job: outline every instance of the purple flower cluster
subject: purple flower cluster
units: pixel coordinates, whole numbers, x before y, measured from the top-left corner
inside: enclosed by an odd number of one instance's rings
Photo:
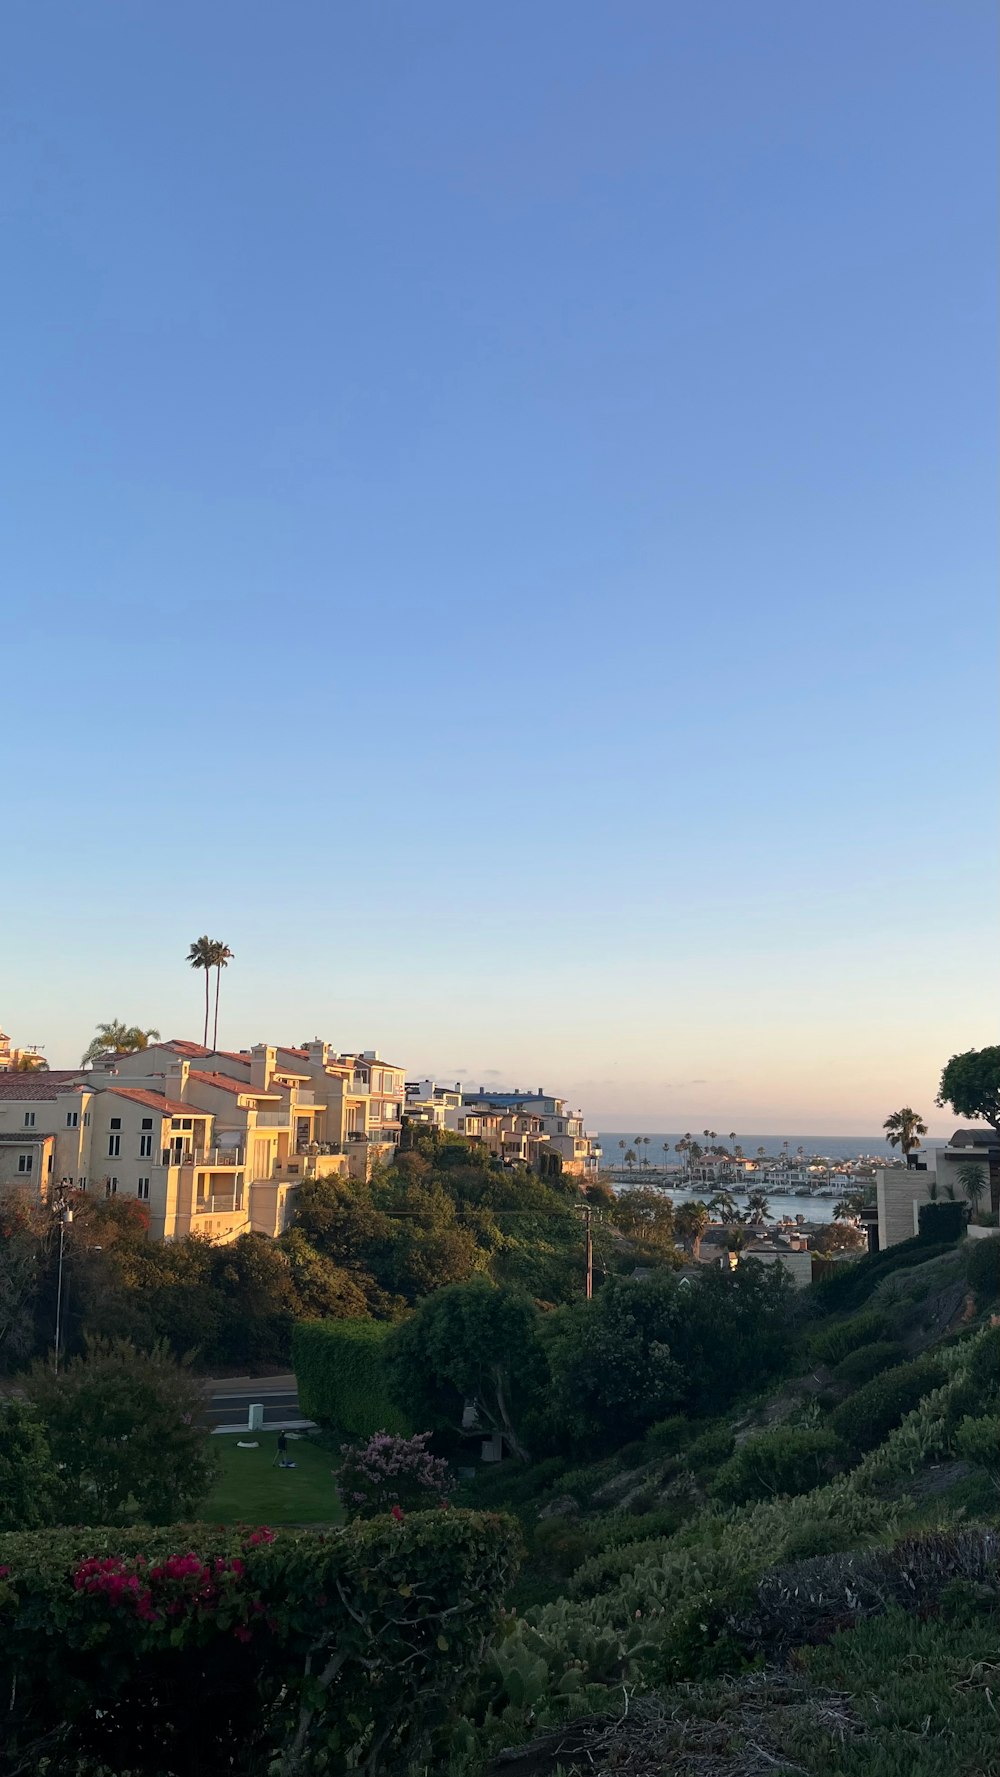
[[[340,1497],[345,1506],[359,1516],[370,1516],[397,1509],[426,1509],[433,1504],[446,1504],[451,1481],[447,1463],[426,1449],[431,1433],[405,1438],[383,1431],[374,1435],[364,1447],[343,1445],[340,1478]]]

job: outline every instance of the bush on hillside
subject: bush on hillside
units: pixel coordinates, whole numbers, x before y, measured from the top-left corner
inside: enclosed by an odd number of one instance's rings
[[[966,1276],[975,1293],[980,1306],[993,1301],[1000,1295],[1000,1235],[986,1240],[969,1241],[965,1255],[966,1263]]]
[[[955,1433],[954,1446],[959,1456],[974,1466],[984,1469],[995,1486],[1000,1490],[1000,1415],[964,1418]]]
[[[855,1455],[860,1455],[878,1446],[919,1403],[922,1398],[946,1381],[946,1371],[931,1357],[925,1356],[874,1378],[838,1406],[829,1417],[830,1427]]]
[[[953,1242],[947,1242],[932,1246],[915,1237],[859,1259],[840,1263],[814,1285],[809,1293],[810,1304],[825,1313],[842,1312],[859,1308],[865,1303],[884,1277],[897,1270],[924,1263],[953,1250]]]
[[[918,1211],[919,1239],[922,1243],[932,1244],[957,1241],[963,1235],[966,1224],[966,1204],[961,1201],[944,1200],[921,1204]]]
[[[9,1399],[0,1406],[0,1531],[32,1530],[57,1521],[60,1483],[43,1425],[32,1408],[19,1399]]]
[[[718,1471],[709,1490],[715,1497],[734,1505],[778,1495],[791,1496],[809,1492],[826,1481],[837,1464],[842,1447],[834,1432],[824,1429],[795,1429],[779,1427],[748,1439]]]
[[[809,1352],[812,1363],[834,1365],[858,1348],[883,1338],[888,1329],[885,1316],[878,1312],[869,1310],[855,1315],[832,1326],[819,1329],[809,1339]]]
[[[694,1474],[701,1476],[714,1472],[727,1462],[735,1447],[734,1435],[729,1428],[722,1426],[707,1430],[691,1441],[684,1452],[685,1462]]]
[[[388,1512],[424,1510],[446,1505],[453,1484],[447,1462],[431,1454],[427,1448],[431,1433],[422,1433],[408,1439],[382,1431],[376,1434],[361,1446],[343,1445],[337,1492],[349,1518],[369,1518]]]
[[[367,1320],[344,1320],[325,1322],[300,1322],[293,1331],[292,1353],[301,1409],[306,1416],[352,1436],[370,1437],[383,1430],[405,1436],[413,1429],[389,1392],[385,1360],[386,1343],[392,1330],[389,1324]]]
[[[4,1694],[5,1769],[166,1773],[267,1770],[288,1774],[318,1767],[371,1774],[414,1771],[428,1731],[447,1714],[458,1686],[477,1665],[515,1571],[515,1532],[506,1519],[436,1512],[397,1522],[383,1518],[331,1534],[216,1531],[197,1524],[180,1531],[53,1531],[0,1537],[0,1677]]]
[[[673,1415],[653,1424],[649,1429],[644,1440],[645,1450],[649,1456],[671,1456],[680,1453],[692,1440],[696,1432],[696,1425],[683,1415]]]
[[[837,1382],[855,1388],[869,1381],[875,1376],[906,1362],[909,1354],[905,1345],[894,1341],[878,1341],[853,1350],[835,1366],[833,1373]]]

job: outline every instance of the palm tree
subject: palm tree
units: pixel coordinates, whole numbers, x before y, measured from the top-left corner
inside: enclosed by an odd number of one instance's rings
[[[624,1158],[626,1166],[628,1166],[631,1175],[636,1162],[636,1155],[633,1149],[629,1148],[626,1152]]]
[[[234,954],[224,941],[212,941],[213,963],[216,973],[213,1038],[213,1053],[217,1048],[219,997],[222,969],[228,965],[228,961],[234,959]]]
[[[709,1210],[703,1202],[697,1201],[683,1204],[676,1210],[674,1218],[675,1231],[690,1247],[693,1258],[697,1261],[700,1255],[701,1241],[710,1220]]]
[[[669,1141],[663,1141],[662,1148],[664,1155],[664,1171],[669,1163],[670,1145]]]
[[[905,1161],[909,1153],[920,1146],[921,1140],[927,1133],[927,1126],[911,1107],[905,1107],[889,1115],[882,1126],[888,1133],[889,1144],[893,1147],[899,1147]]]
[[[187,960],[192,968],[203,970],[205,979],[205,996],[203,1042],[203,1047],[207,1049],[207,1042],[209,1019],[209,970],[216,965],[216,948],[217,942],[210,939],[206,933],[190,944]]]
[[[627,1141],[624,1138],[620,1139],[618,1144],[623,1156],[623,1164],[624,1162],[624,1157],[627,1146]]]
[[[147,1048],[150,1042],[158,1040],[161,1034],[158,1030],[126,1026],[120,1019],[97,1025],[97,1034],[83,1055],[81,1065],[85,1066],[108,1055],[125,1055],[139,1052]]]
[[[981,1200],[987,1186],[988,1176],[975,1161],[967,1160],[958,1167],[958,1180],[972,1208],[973,1213],[978,1215]]]
[[[713,1194],[708,1203],[708,1208],[725,1225],[740,1223],[741,1218],[738,1206],[734,1197],[728,1190],[720,1189]]]
[[[763,1190],[757,1189],[748,1193],[748,1222],[760,1224],[767,1221],[769,1214],[769,1199]]]

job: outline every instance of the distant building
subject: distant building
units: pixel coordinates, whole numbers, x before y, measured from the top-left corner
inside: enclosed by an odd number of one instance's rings
[[[956,1130],[945,1147],[913,1150],[905,1166],[881,1167],[876,1170],[876,1197],[878,1213],[878,1243],[880,1249],[912,1238],[919,1230],[919,1207],[935,1198],[967,1200],[961,1172],[971,1162],[977,1164],[984,1185],[979,1208],[992,1216],[995,1232],[1000,1204],[1000,1137],[988,1124],[978,1128]],[[977,1236],[982,1230],[972,1229]]]
[[[488,1091],[482,1086],[478,1093],[464,1091],[461,1110],[454,1115],[474,1127],[459,1130],[493,1146],[499,1140],[502,1158],[522,1140],[524,1147],[523,1157],[540,1172],[564,1172],[583,1180],[596,1179],[601,1155],[596,1135],[585,1130],[581,1113],[568,1111],[565,1100],[546,1093],[541,1086],[535,1093]],[[500,1127],[494,1131],[493,1120],[500,1119]],[[476,1123],[481,1122],[482,1130],[477,1132]]]
[[[0,1028],[0,1073],[19,1071],[40,1071],[47,1067],[44,1057],[36,1046],[29,1046],[25,1048],[14,1047],[8,1034]]]

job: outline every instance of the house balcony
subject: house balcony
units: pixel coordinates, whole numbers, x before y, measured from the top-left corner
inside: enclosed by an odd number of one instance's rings
[[[229,1193],[215,1194],[198,1199],[192,1208],[192,1216],[243,1213],[242,1193]]]
[[[245,1162],[244,1151],[241,1149],[217,1148],[194,1148],[182,1153],[169,1149],[162,1149],[161,1162],[163,1166],[179,1166],[210,1167],[214,1169],[238,1170],[243,1168]]]
[[[272,1177],[277,1182],[296,1183],[306,1179],[319,1179],[344,1175],[347,1169],[347,1161],[342,1151],[331,1144],[329,1152],[317,1154],[300,1154],[275,1162]]]
[[[256,1113],[254,1127],[261,1128],[289,1129],[292,1113],[290,1109],[275,1111],[260,1111]]]

